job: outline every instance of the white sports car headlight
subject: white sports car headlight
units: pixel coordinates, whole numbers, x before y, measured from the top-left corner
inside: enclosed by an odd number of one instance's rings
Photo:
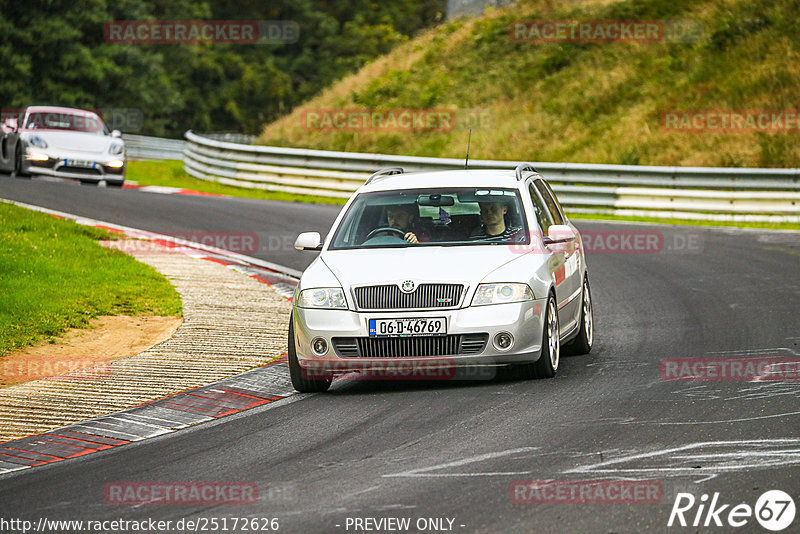
[[[118,155],[123,153],[124,146],[122,143],[118,142],[112,142],[109,149],[109,152],[114,155]]]
[[[297,306],[303,308],[345,309],[348,309],[343,290],[340,288],[318,288],[316,289],[308,289],[301,291],[297,302]]]
[[[38,135],[34,135],[29,138],[29,143],[33,146],[37,147],[38,148],[47,148],[48,146],[44,139],[40,136]]]
[[[517,302],[531,300],[533,299],[533,292],[527,284],[517,283],[495,283],[491,284],[483,284],[479,285],[473,298],[471,306],[476,306]]]

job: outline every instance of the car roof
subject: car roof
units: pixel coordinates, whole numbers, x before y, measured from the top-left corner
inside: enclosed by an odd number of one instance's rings
[[[372,182],[361,186],[357,192],[361,193],[390,190],[414,189],[434,187],[494,187],[517,188],[520,182],[516,178],[515,171],[502,169],[476,169],[470,170],[460,169],[462,170],[429,171],[377,176]]]
[[[96,115],[98,114],[93,111],[75,108],[52,106],[30,106],[25,109],[29,113],[63,113]]]

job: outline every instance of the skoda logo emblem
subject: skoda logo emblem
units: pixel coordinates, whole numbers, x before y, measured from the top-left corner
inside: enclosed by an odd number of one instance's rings
[[[402,292],[406,293],[410,293],[414,291],[416,289],[416,285],[414,281],[412,280],[407,280],[403,282],[402,283],[400,287]]]

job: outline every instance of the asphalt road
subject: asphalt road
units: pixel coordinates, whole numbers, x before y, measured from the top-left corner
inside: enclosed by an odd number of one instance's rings
[[[768,532],[751,516],[736,530],[728,524],[728,512],[739,503],[753,507],[766,490],[783,490],[800,504],[800,381],[671,381],[661,375],[663,360],[674,358],[783,358],[800,355],[800,234],[578,222],[581,231],[595,239],[595,252],[587,256],[595,305],[596,337],[592,355],[565,358],[555,380],[519,381],[506,378],[462,383],[337,382],[328,394],[302,395],[226,419],[120,448],[0,477],[0,518],[85,519],[278,518],[281,532],[461,532],[465,533],[592,532]],[[161,195],[0,178],[0,196],[113,222],[158,231],[256,232],[268,236],[295,233],[303,229],[326,231],[337,208],[242,200]],[[255,505],[110,506],[104,499],[105,485],[123,481],[240,481],[257,483],[260,497]],[[645,480],[664,490],[658,503],[607,504],[513,503],[515,480],[604,481],[608,489],[624,480]],[[662,235],[660,248],[632,253],[596,253],[626,231]],[[258,257],[302,269],[314,254],[281,250],[259,250]],[[691,494],[698,502],[683,514],[688,526],[667,526],[678,493]],[[366,518],[408,518],[409,530],[372,529]],[[717,506],[729,505],[719,516],[722,528],[706,515],[716,492]],[[800,532],[800,516],[784,532]],[[440,526],[426,518],[444,518]]]

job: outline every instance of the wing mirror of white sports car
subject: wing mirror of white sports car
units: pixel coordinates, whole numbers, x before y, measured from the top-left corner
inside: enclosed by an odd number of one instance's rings
[[[18,129],[18,122],[17,118],[7,118],[3,123],[6,128],[15,131]]]
[[[115,129],[111,133],[111,137],[115,138],[119,138],[121,137],[121,133],[120,131]]]
[[[316,250],[318,251],[322,249],[322,243],[320,233],[316,232],[306,232],[299,234],[293,246],[298,250]]]
[[[573,229],[567,225],[551,225],[548,230],[548,234],[544,239],[544,244],[546,245],[560,243],[565,243],[573,241],[576,239],[576,235]]]

